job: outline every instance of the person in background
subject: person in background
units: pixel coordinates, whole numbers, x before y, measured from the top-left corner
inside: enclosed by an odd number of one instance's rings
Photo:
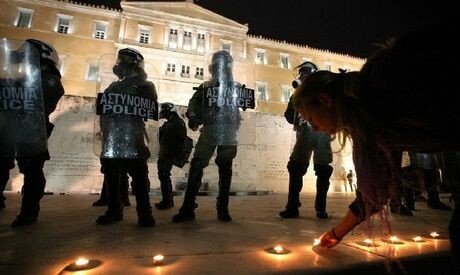
[[[187,131],[184,120],[178,115],[174,104],[169,102],[161,103],[159,119],[166,119],[166,122],[160,127],[159,134],[160,146],[159,155],[157,163],[158,179],[159,177],[162,196],[162,200],[154,205],[155,207],[160,210],[172,208],[174,206],[171,177],[171,170],[173,166],[173,161],[176,156],[181,153],[184,141],[187,135]]]

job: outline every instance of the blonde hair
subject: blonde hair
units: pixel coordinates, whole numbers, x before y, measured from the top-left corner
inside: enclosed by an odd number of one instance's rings
[[[303,82],[295,91],[293,96],[294,108],[298,111],[303,108],[307,108],[308,112],[308,105],[313,105],[320,104],[317,96],[321,93],[326,93],[333,99],[337,123],[337,137],[340,145],[340,149],[344,148],[348,139],[357,138],[367,140],[370,126],[364,113],[360,99],[357,95],[359,87],[359,76],[358,72],[342,73],[333,73],[329,71],[319,71],[306,78]]]

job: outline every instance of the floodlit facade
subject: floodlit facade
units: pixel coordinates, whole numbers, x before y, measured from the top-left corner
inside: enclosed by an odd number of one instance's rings
[[[336,71],[340,68],[350,70],[358,70],[366,60],[346,55],[270,39],[248,35],[248,26],[234,21],[198,6],[190,0],[169,2],[165,1],[121,2],[122,10],[111,9],[107,7],[82,4],[74,1],[59,0],[3,0],[0,12],[0,36],[12,39],[21,39],[34,38],[46,41],[55,46],[61,58],[60,69],[62,73],[66,95],[95,97],[98,63],[98,59],[104,54],[115,54],[120,48],[131,47],[138,49],[157,71],[152,73],[159,80],[160,101],[171,101],[181,105],[187,105],[195,87],[208,77],[206,61],[211,52],[218,49],[225,49],[234,55],[238,55],[246,67],[236,73],[243,74],[247,86],[256,90],[257,100],[257,112],[281,114],[284,110],[292,90],[293,68],[304,61],[311,61],[321,69]]]

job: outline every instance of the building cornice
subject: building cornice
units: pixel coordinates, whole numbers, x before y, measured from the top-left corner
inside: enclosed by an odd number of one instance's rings
[[[103,16],[115,19],[119,18],[121,11],[116,9],[111,8],[101,5],[100,6],[88,4],[81,3],[76,1],[68,0],[13,0],[19,3],[30,4],[48,7],[53,8],[57,8],[65,10],[68,10],[72,12],[83,13],[95,15]]]
[[[304,53],[306,49],[307,50],[315,52],[322,55],[340,56],[353,59],[359,62],[365,61],[365,59],[357,57],[342,53],[333,52],[329,50],[314,48],[307,45],[296,44],[287,42],[283,40],[279,40],[252,35],[248,34],[248,43],[258,46],[264,46],[270,48],[275,48],[279,50],[292,51],[300,53]]]

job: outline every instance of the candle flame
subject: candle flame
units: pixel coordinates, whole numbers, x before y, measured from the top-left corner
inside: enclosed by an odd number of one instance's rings
[[[164,260],[164,256],[162,255],[155,255],[153,258],[153,263],[155,264],[160,263]]]
[[[321,242],[321,240],[319,239],[314,239],[313,244],[314,246],[318,246]]]
[[[282,253],[284,249],[283,248],[282,246],[278,245],[273,248],[276,253]]]
[[[397,236],[392,236],[388,239],[392,242],[398,242],[399,240]]]
[[[422,241],[422,238],[419,236],[417,236],[413,238],[412,237],[413,241],[418,242]]]
[[[374,243],[373,242],[371,239],[368,238],[364,240],[364,243],[369,244],[369,245]]]
[[[85,258],[79,258],[75,261],[75,265],[79,266],[83,266],[88,264],[89,262],[89,260]]]

